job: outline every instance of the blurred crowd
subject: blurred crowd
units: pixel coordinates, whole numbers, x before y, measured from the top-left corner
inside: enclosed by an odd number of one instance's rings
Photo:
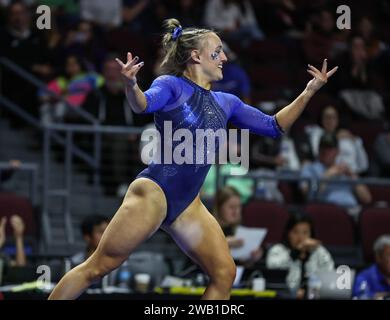
[[[356,218],[362,207],[373,205],[375,198],[370,187],[363,183],[315,183],[320,179],[338,178],[342,180],[353,181],[362,177],[390,177],[390,74],[390,6],[388,1],[284,0],[245,1],[231,0],[30,0],[20,1],[0,0],[0,56],[10,60],[39,79],[44,85],[38,88],[5,67],[2,71],[1,93],[44,124],[55,123],[78,124],[87,122],[74,109],[84,109],[103,125],[147,127],[153,122],[152,116],[134,114],[126,103],[119,66],[115,61],[116,56],[123,60],[129,50],[146,62],[137,80],[145,90],[160,73],[159,63],[163,54],[160,48],[161,25],[164,19],[175,17],[186,27],[203,26],[217,30],[224,42],[224,49],[229,60],[224,67],[224,79],[213,85],[214,90],[229,92],[267,113],[275,113],[299,93],[310,78],[305,71],[308,64],[319,66],[325,57],[332,66],[339,65],[339,70],[332,79],[312,100],[297,123],[279,140],[251,135],[250,154],[250,172],[271,176],[286,173],[296,173],[303,181],[288,185],[288,192],[271,179],[257,183],[244,177],[228,177],[232,163],[220,166],[221,177],[227,176],[226,184],[235,187],[216,192],[216,168],[212,167],[201,192],[206,202],[216,205],[214,212],[224,231],[232,248],[242,245],[241,240],[234,237],[234,229],[241,221],[240,206],[253,197],[300,205],[308,200],[326,202],[343,207]],[[253,267],[261,260],[270,268],[289,268],[287,281],[298,297],[305,297],[308,279],[303,276],[303,270],[334,269],[334,262],[328,251],[315,237],[312,222],[304,213],[293,214],[286,226],[283,240],[264,254],[262,247],[254,251],[250,259],[239,263]],[[139,135],[118,136],[104,136],[102,159],[105,163],[101,180],[107,194],[123,195],[129,182],[143,168],[139,154]],[[389,288],[389,236],[383,236],[374,244],[375,264],[357,277],[354,295],[374,297]],[[82,231],[88,248],[72,258],[72,264],[78,264],[90,255],[107,224],[106,218],[97,216],[85,223]],[[0,249],[5,242],[5,224],[11,224],[16,244],[15,259],[6,258],[7,263],[21,265],[26,263],[23,254],[23,221],[15,215],[0,220]],[[51,8],[51,30],[39,30],[36,26],[36,7],[43,4]],[[342,4],[350,5],[352,14],[351,29],[338,29],[336,7]],[[2,110],[1,116],[9,119],[16,129],[24,124],[14,115]],[[92,150],[89,137],[80,134],[77,144],[87,150]]]
[[[272,114],[283,106],[301,90],[309,79],[305,69],[307,64],[319,65],[324,57],[333,65],[340,65],[340,70],[328,85],[313,99],[302,117],[282,139],[274,141],[261,137],[251,137],[250,169],[267,171],[304,169],[303,175],[350,176],[389,176],[390,155],[388,151],[390,142],[389,127],[384,119],[389,118],[389,74],[390,60],[388,45],[390,37],[389,15],[390,11],[386,1],[358,2],[350,3],[353,12],[351,29],[337,29],[336,22],[338,16],[335,11],[338,1],[304,1],[275,0],[255,1],[213,0],[202,1],[182,0],[142,0],[90,1],[33,0],[29,1],[2,1],[0,5],[1,28],[0,55],[6,57],[48,84],[39,90],[6,69],[2,72],[7,81],[2,83],[2,92],[44,123],[64,122],[69,123],[86,122],[75,110],[79,108],[89,112],[102,124],[143,127],[152,122],[151,116],[138,116],[127,107],[118,66],[113,58],[123,58],[129,50],[146,62],[138,81],[146,89],[158,74],[162,54],[159,43],[163,19],[177,17],[185,27],[204,26],[218,31],[225,43],[225,50],[229,59],[224,68],[224,79],[214,85],[214,89],[235,94],[248,103]],[[132,178],[142,166],[135,147],[126,147],[129,142],[137,142],[137,135],[107,141],[106,145],[115,150],[125,150],[115,162],[133,168],[114,174],[114,184],[118,186]],[[325,161],[320,146],[320,138],[325,132],[337,136],[337,157],[332,161]],[[35,8],[43,3],[51,8],[51,30],[37,30]],[[347,203],[369,202],[370,198],[367,194]],[[308,162],[314,163],[315,171],[306,166]],[[335,198],[325,191],[324,199]],[[108,171],[115,172],[113,165]]]

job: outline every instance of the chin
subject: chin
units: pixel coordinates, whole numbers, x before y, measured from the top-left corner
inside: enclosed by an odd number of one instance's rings
[[[219,81],[223,79],[223,74],[219,75],[215,78],[217,79],[213,81]]]

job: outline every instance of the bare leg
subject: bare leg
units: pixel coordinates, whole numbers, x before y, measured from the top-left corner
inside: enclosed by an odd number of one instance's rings
[[[236,268],[235,264],[229,250],[226,239],[218,223],[208,210],[197,197],[193,202],[174,222],[171,226],[164,228],[175,240],[177,243],[190,258],[202,268],[209,277],[210,281],[203,295],[202,299],[230,299],[230,291],[235,278]]]
[[[166,201],[164,193],[158,185],[149,179],[139,178],[131,184],[123,202],[105,231],[96,251],[84,262],[67,273],[56,286],[48,299],[75,299],[96,280],[118,267],[126,260],[131,252],[141,243],[153,234],[160,226],[166,215]]]

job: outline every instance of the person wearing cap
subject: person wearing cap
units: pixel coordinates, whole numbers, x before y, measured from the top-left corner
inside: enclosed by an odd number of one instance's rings
[[[319,146],[319,153],[316,160],[311,163],[306,163],[303,167],[301,173],[301,178],[309,179],[311,182],[311,189],[307,181],[301,183],[301,190],[308,199],[313,200],[321,201],[338,205],[349,208],[355,208],[362,204],[369,204],[371,201],[371,195],[369,189],[363,184],[352,184],[347,181],[351,179],[357,179],[358,177],[345,163],[337,162],[336,160],[339,150],[337,137],[333,134],[326,133],[321,138]],[[332,179],[345,180],[347,183],[331,182],[320,182],[321,179]]]

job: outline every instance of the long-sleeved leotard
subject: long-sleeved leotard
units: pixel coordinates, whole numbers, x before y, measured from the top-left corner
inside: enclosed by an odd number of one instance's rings
[[[200,154],[196,144],[196,130],[201,129],[205,130],[210,129],[215,132],[220,129],[226,130],[227,121],[231,122],[239,128],[246,129],[253,133],[277,138],[283,133],[277,122],[275,116],[266,115],[259,110],[243,103],[240,99],[233,95],[204,89],[185,77],[178,77],[166,75],[157,78],[145,93],[147,104],[144,113],[154,113],[154,121],[162,139],[159,151],[161,162],[153,160],[137,177],[149,178],[160,186],[165,195],[167,203],[167,215],[162,225],[169,225],[185,210],[198,194],[211,165],[207,163],[206,154],[210,146],[204,145],[204,158],[201,164],[195,155]],[[180,164],[173,162],[164,164],[164,150],[171,142],[172,153],[182,141],[173,141],[171,136],[163,129],[166,121],[170,121],[173,134],[179,129],[186,129],[191,131],[194,143],[191,143],[192,155],[188,158],[193,160]],[[215,152],[219,145],[218,140],[211,151]]]

